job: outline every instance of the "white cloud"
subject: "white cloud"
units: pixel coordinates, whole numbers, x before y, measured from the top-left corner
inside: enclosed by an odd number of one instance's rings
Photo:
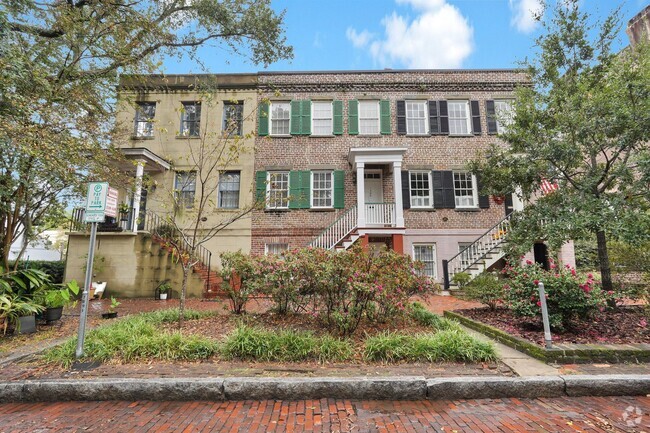
[[[371,33],[365,30],[359,33],[350,26],[346,31],[346,36],[352,43],[355,48],[360,48],[365,47],[368,43],[373,37]]]
[[[513,13],[511,20],[511,25],[519,31],[523,33],[530,33],[536,29],[538,22],[534,17],[543,11],[543,7],[539,0],[509,0],[510,7]]]
[[[471,53],[473,48],[473,30],[466,19],[457,8],[449,4],[444,0],[395,0],[399,4],[407,4],[420,13],[413,19],[394,13],[383,18],[381,22],[384,28],[384,35],[380,38],[375,37],[366,30],[359,32],[349,27],[346,34],[356,48],[362,48],[367,45],[371,56],[381,67],[404,66],[410,68],[458,68]]]

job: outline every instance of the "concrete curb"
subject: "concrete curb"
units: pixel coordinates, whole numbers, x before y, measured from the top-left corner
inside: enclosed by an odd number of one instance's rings
[[[491,398],[535,398],[539,397],[645,395],[650,394],[650,375],[599,375],[595,376],[551,376],[518,378],[490,377],[459,377],[426,379],[422,377],[407,377],[305,378],[194,378],[63,380],[21,381],[0,382],[0,402],[104,401],[109,400],[135,401],[140,400],[167,401],[192,401],[259,400],[263,399],[284,400],[317,399],[325,398],[415,400],[445,400]]]

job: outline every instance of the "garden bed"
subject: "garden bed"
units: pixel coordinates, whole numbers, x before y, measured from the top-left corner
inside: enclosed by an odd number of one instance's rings
[[[607,310],[600,312],[592,318],[575,322],[573,326],[562,333],[553,332],[553,342],[558,343],[585,344],[619,344],[650,343],[650,326],[645,309],[641,306],[624,306],[614,310]],[[479,309],[457,310],[456,312],[470,318],[497,328],[506,332],[537,344],[544,347],[544,331],[541,321],[535,322],[528,322],[520,318],[515,317],[509,309],[499,308],[494,311],[485,308]]]

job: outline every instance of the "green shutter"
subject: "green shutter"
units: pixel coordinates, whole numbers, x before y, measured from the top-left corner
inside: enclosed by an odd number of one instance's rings
[[[256,174],[256,201],[260,203],[264,202],[266,198],[266,191],[267,171],[257,171]]]
[[[358,101],[356,100],[349,100],[348,103],[348,135],[359,135]]]
[[[301,115],[302,126],[301,131],[303,135],[311,135],[311,100],[302,100],[302,117]]]
[[[289,175],[289,190],[289,209],[308,209],[310,206],[310,189],[311,175],[310,171],[291,171]]]
[[[258,113],[258,136],[267,136],[269,133],[269,102],[263,102],[259,104]]]
[[[333,103],[333,135],[339,135],[343,134],[343,106],[342,101],[336,99]]]
[[[380,130],[381,134],[391,134],[391,129],[390,106],[390,100],[380,100]]]
[[[302,131],[301,130],[301,113],[302,101],[297,100],[291,101],[290,106],[290,135],[300,135]]]
[[[343,209],[345,205],[344,194],[344,182],[345,172],[342,170],[336,170],[333,172],[334,188],[334,209]]]

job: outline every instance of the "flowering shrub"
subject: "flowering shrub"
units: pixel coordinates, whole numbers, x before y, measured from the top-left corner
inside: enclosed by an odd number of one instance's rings
[[[504,303],[504,292],[503,285],[496,274],[488,272],[483,272],[466,285],[464,289],[465,295],[468,299],[477,301],[488,306],[491,310],[495,310],[498,305]]]
[[[225,252],[220,255],[222,263],[222,270],[221,275],[223,279],[223,288],[230,302],[231,310],[233,313],[238,314],[245,312],[245,306],[250,296],[256,292],[256,285],[251,283],[254,277],[255,262],[250,256],[238,251],[236,252]]]
[[[532,318],[541,317],[541,303],[538,290],[538,282],[543,282],[545,288],[550,324],[553,329],[560,331],[569,326],[576,317],[587,317],[605,307],[607,294],[602,291],[599,282],[594,279],[592,274],[582,275],[568,266],[558,267],[552,263],[550,271],[545,271],[537,264],[528,261],[522,266],[506,266],[502,271],[509,280],[504,286],[507,303],[516,316]]]
[[[248,276],[242,283],[248,286],[247,292],[253,291],[268,295],[274,304],[274,310],[281,315],[296,310],[306,312],[320,319],[329,327],[342,335],[352,334],[364,318],[372,322],[385,321],[402,315],[409,303],[409,298],[417,294],[425,296],[434,290],[435,284],[421,274],[421,264],[415,262],[408,256],[385,250],[369,252],[358,246],[350,250],[341,252],[310,248],[290,250],[281,256],[254,257],[251,261],[252,267]]]

